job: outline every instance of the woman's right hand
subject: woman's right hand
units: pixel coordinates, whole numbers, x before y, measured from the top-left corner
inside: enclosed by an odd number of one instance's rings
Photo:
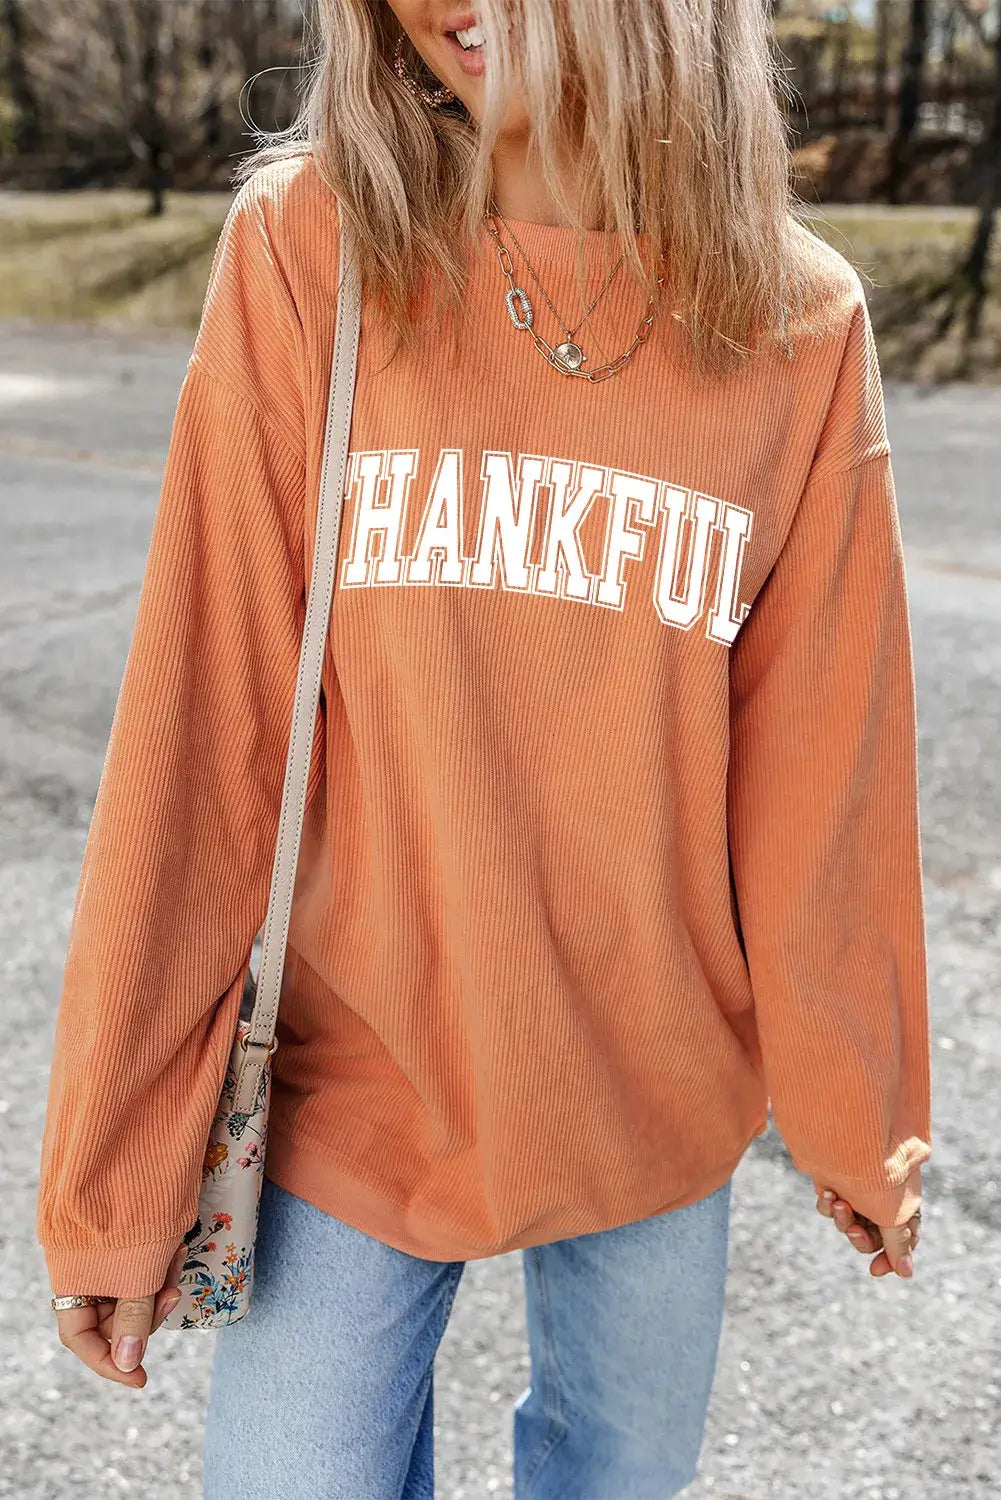
[[[851,1204],[831,1189],[826,1189],[817,1196],[817,1210],[824,1216],[832,1219],[836,1227],[862,1255],[880,1252],[870,1264],[869,1273],[878,1278],[893,1273],[907,1280],[913,1276],[913,1252],[920,1238],[920,1208],[904,1226],[882,1226],[854,1211]]]
[[[138,1388],[146,1385],[147,1375],[141,1364],[149,1335],[156,1330],[180,1298],[179,1280],[188,1248],[182,1239],[168,1268],[163,1285],[157,1293],[141,1298],[111,1299],[95,1304],[56,1312],[60,1342],[97,1374],[113,1382]]]

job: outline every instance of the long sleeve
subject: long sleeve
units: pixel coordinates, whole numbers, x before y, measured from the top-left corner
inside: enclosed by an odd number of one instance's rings
[[[237,194],[217,249],[196,343],[179,394],[132,636],[83,859],[56,1023],[41,1163],[36,1227],[55,1291],[142,1296],[158,1289],[173,1251],[195,1217],[204,1147],[223,1081],[252,944],[266,910],[304,611],[304,439],[296,414],[295,333],[252,190]]]
[[[901,536],[872,332],[863,300],[854,315],[819,449],[784,545],[734,645],[731,660],[730,844],[734,886],[754,997],[767,1087],[775,1123],[798,1169],[842,1193],[859,1212],[885,1224],[905,1222],[921,1197],[920,1166],[930,1155],[930,1053],[918,792],[915,687]]]

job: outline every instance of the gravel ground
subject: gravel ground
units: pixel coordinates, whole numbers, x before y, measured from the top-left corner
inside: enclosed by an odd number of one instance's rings
[[[984,1500],[997,1493],[1001,1453],[1001,1274],[991,1236],[1001,1228],[1001,1163],[997,1143],[1001,952],[1001,690],[1001,522],[997,506],[1001,448],[1001,390],[888,386],[887,401],[905,543],[919,685],[922,805],[935,1053],[935,1157],[926,1169],[925,1229],[913,1283],[868,1278],[865,1265],[815,1212],[809,1181],[796,1172],[773,1129],[753,1145],[736,1174],[726,1317],[699,1481],[687,1492],[693,1499],[792,1500],[819,1493],[829,1500]],[[37,1159],[55,1009],[80,859],[130,632],[173,407],[190,341],[128,333],[5,324],[0,361],[0,981],[9,1052],[0,1082],[0,1176],[6,1208],[0,1240],[0,1497],[197,1499],[201,1426],[213,1334],[158,1334],[144,1392],[109,1386],[77,1364],[54,1337],[44,1263],[33,1236]],[[436,1367],[438,1494],[451,1500],[510,1495],[510,1406],[526,1383],[520,1255],[468,1264]]]

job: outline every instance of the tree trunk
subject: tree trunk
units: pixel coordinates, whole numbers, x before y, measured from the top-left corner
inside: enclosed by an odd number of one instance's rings
[[[41,113],[26,62],[25,24],[20,0],[4,0],[3,11],[8,37],[7,76],[10,96],[15,108],[16,116],[14,143],[16,154],[25,156],[39,152],[42,147]]]
[[[846,9],[841,9],[837,19],[832,20],[833,65],[832,70],[832,128],[836,130],[843,126],[844,118],[845,85],[850,66],[850,29],[851,23]]]
[[[138,130],[145,148],[146,170],[146,183],[150,196],[149,217],[160,216],[164,213],[169,161],[166,125],[162,115],[159,96],[161,61],[159,27],[159,7],[155,0],[146,0],[139,10],[140,36],[139,69],[140,90],[138,120]]]
[[[887,121],[887,86],[889,39],[890,0],[876,0],[875,11],[874,95],[874,112],[875,122],[881,130],[885,130]]]
[[[912,156],[912,145],[921,101],[928,44],[931,0],[910,0],[908,35],[902,61],[897,120],[890,146],[884,193],[890,203],[899,202],[904,175]]]
[[[206,157],[214,161],[221,152],[223,124],[218,42],[215,10],[208,6],[202,11],[198,47],[198,62],[205,79],[206,95],[201,111],[201,131]]]
[[[985,179],[979,202],[977,225],[960,273],[970,289],[964,332],[967,342],[972,342],[980,332],[987,291],[987,270],[998,211],[1001,206],[1001,0],[999,0],[995,42],[995,82],[990,124],[985,145]]]

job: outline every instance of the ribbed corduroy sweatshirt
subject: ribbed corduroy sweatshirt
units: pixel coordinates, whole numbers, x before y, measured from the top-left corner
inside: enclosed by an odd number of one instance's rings
[[[837,332],[802,338],[793,358],[762,351],[724,382],[697,376],[679,354],[680,323],[669,318],[614,377],[593,384],[555,371],[508,315],[505,283],[486,224],[467,294],[476,311],[459,360],[429,321],[419,352],[389,356],[390,336],[364,307],[339,558],[274,1054],[266,1171],[279,1184],[374,1237],[425,1259],[470,1259],[620,1225],[692,1202],[723,1184],[772,1115],[797,1167],[880,1223],[904,1223],[920,1198],[920,1166],[930,1155],[930,1075],[913,668],[901,540],[876,349],[859,276],[818,240],[815,261],[837,303]],[[338,203],[309,156],[259,169],[236,193],[216,249],[199,329],[179,394],[142,588],[72,915],[43,1139],[37,1227],[56,1293],[151,1294],[195,1217],[204,1147],[223,1081],[252,943],[266,912],[313,540],[337,291]],[[573,229],[512,219],[509,225],[564,321],[577,323]],[[592,369],[627,347],[647,306],[642,287],[620,272],[579,333]],[[554,345],[563,336],[509,238],[540,332]],[[590,230],[585,247],[596,295],[609,236]]]

